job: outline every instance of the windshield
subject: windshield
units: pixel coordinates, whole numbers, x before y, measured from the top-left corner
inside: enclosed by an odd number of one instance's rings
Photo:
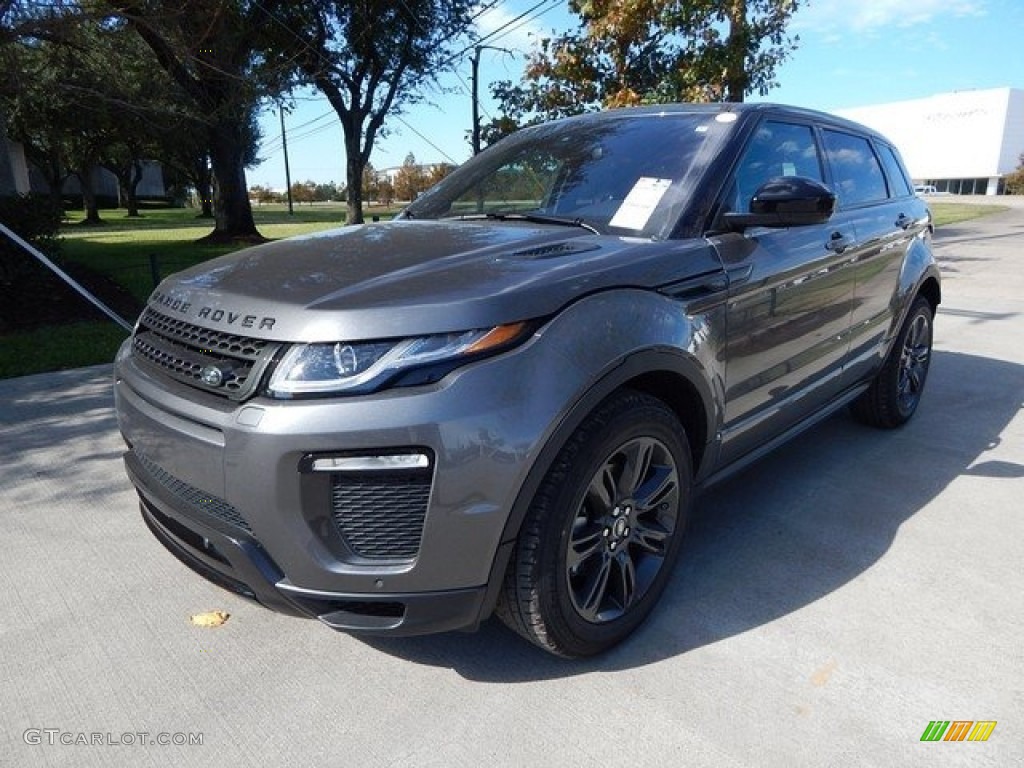
[[[735,115],[704,112],[694,113],[604,113],[523,129],[473,158],[409,206],[404,215],[418,219],[495,217],[509,219],[521,214],[531,220],[584,226],[602,233],[654,237],[666,236],[689,200],[698,177],[719,148],[734,124]]]

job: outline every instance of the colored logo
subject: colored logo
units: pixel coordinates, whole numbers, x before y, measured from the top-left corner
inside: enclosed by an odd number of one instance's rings
[[[922,741],[987,741],[997,725],[997,721],[930,721],[920,739]]]

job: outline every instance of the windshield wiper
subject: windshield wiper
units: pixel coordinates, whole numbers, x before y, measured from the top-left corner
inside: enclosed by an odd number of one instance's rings
[[[525,221],[533,223],[561,225],[586,229],[594,234],[601,234],[597,228],[580,218],[573,218],[526,212],[486,212],[478,214],[469,214],[457,217],[461,220],[467,220],[483,218],[502,221]]]

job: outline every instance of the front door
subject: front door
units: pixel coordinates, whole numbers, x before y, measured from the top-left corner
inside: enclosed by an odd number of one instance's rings
[[[781,229],[753,228],[742,234],[725,234],[712,239],[731,278],[727,307],[725,408],[720,457],[727,463],[739,458],[790,427],[840,392],[853,300],[852,253],[857,241],[852,221],[839,212],[826,224]],[[821,157],[812,125],[768,120],[760,125],[737,168],[728,192],[731,210],[749,213],[749,201],[758,186],[774,176],[803,176],[823,181]]]

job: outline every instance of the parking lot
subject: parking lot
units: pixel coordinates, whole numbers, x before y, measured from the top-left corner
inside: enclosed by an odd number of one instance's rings
[[[928,390],[914,422],[890,434],[867,429],[840,413],[700,499],[680,565],[653,618],[627,643],[604,657],[581,662],[554,660],[490,621],[479,633],[368,641],[335,633],[314,621],[279,616],[212,586],[180,565],[146,531],[120,461],[121,444],[112,410],[109,365],[0,382],[0,766],[487,766],[1011,766],[1024,764],[1024,567],[1024,208],[1016,209],[940,230],[935,247],[945,279]],[[998,722],[987,742],[920,742],[933,720]],[[194,627],[188,616],[217,608],[232,614],[218,629]]]

